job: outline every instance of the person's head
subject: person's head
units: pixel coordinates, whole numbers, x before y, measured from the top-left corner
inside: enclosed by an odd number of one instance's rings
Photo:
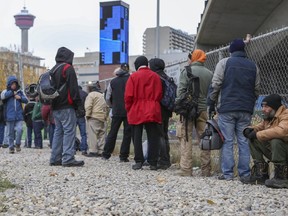
[[[147,67],[148,65],[148,59],[144,56],[140,56],[138,57],[137,57],[134,63],[135,69],[137,70],[140,68],[138,67],[145,66]]]
[[[129,70],[129,65],[126,63],[122,63],[120,67],[121,69],[128,72]]]
[[[199,49],[197,49],[193,51],[188,54],[188,58],[191,63],[195,62],[199,62],[204,63],[206,60],[206,55],[204,51]]]
[[[243,40],[241,39],[234,39],[230,44],[229,48],[229,52],[232,53],[236,51],[245,51],[245,44]]]
[[[157,58],[153,58],[149,60],[149,66],[151,70],[155,72],[159,71],[163,71],[165,68],[165,63],[163,59]]]
[[[57,52],[55,59],[56,63],[67,63],[71,65],[72,65],[73,61],[74,53],[72,51],[65,47],[60,47]]]
[[[9,76],[7,80],[7,89],[10,89],[14,91],[20,88],[18,81],[19,80],[15,77],[17,76]]]
[[[262,101],[261,105],[262,107],[262,116],[264,120],[269,120],[273,119],[278,109],[281,107],[282,103],[282,98],[277,94],[273,94],[266,96]]]

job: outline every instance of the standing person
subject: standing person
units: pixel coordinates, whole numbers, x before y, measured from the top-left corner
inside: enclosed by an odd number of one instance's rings
[[[144,56],[138,56],[134,63],[136,71],[129,78],[126,84],[125,95],[125,107],[127,111],[127,119],[132,128],[132,134],[134,146],[134,151],[135,155],[134,159],[136,163],[132,167],[132,169],[137,170],[142,168],[144,160],[142,145],[142,139],[143,127],[145,127],[148,140],[148,157],[147,161],[150,165],[150,170],[156,170],[157,168],[158,153],[160,140],[160,130],[159,124],[162,123],[160,102],[162,97],[162,86],[160,78],[156,73],[149,69],[148,64],[148,59]]]
[[[198,140],[200,135],[204,132],[206,124],[208,118],[207,111],[207,98],[209,85],[211,84],[212,76],[213,76],[212,72],[205,67],[204,63],[206,60],[206,56],[205,52],[199,49],[197,49],[189,53],[188,57],[189,65],[194,76],[199,77],[199,91],[198,106],[199,114],[196,120],[185,119],[185,117],[180,117],[180,122],[181,130],[179,136],[181,146],[180,149],[181,158],[180,156],[180,170],[177,175],[184,176],[192,176],[192,138],[193,124],[197,132]],[[201,150],[200,161],[201,159],[201,176],[211,176],[211,164],[210,151],[206,150]],[[181,73],[179,79],[179,84],[177,90],[177,96],[176,101],[183,97],[189,87],[189,79],[186,68]],[[189,135],[186,137],[187,133]]]
[[[158,165],[158,169],[166,169],[170,167],[171,166],[170,157],[170,149],[168,133],[169,122],[169,118],[172,117],[172,112],[167,109],[167,108],[160,104],[161,106],[162,124],[160,125],[161,133],[161,142],[159,158]],[[165,63],[162,59],[156,58],[154,58],[149,60],[149,66],[151,70],[155,72],[161,77],[166,80],[169,78],[165,72],[164,71],[165,67]],[[162,81],[162,88],[164,91],[163,82],[165,81]]]
[[[77,123],[80,133],[81,137],[80,150],[82,153],[82,155],[86,155],[87,153],[88,148],[87,141],[86,123],[86,121],[85,116],[82,117],[77,117]],[[79,94],[81,99],[82,105],[84,108],[85,100],[88,94],[83,90],[81,86],[79,86]]]
[[[4,137],[5,129],[4,111],[4,105],[2,100],[1,99],[0,97],[0,148],[4,147],[3,146]],[[0,90],[0,94],[1,96],[1,92]]]
[[[7,80],[7,89],[1,92],[1,99],[6,101],[4,103],[5,110],[4,114],[8,132],[9,144],[9,153],[13,154],[15,152],[14,143],[14,138],[16,143],[16,151],[19,152],[21,151],[21,140],[23,129],[22,130],[23,119],[24,121],[22,103],[28,103],[28,100],[21,89],[17,79],[15,76],[9,76]],[[15,130],[16,132],[16,140],[15,137]]]
[[[85,116],[85,112],[82,106],[81,99],[79,93],[78,84],[76,74],[73,66],[72,65],[74,54],[73,52],[65,47],[60,47],[57,52],[55,59],[57,64],[51,69],[52,71],[57,68],[52,77],[52,81],[56,89],[60,89],[61,86],[65,85],[59,96],[52,101],[52,107],[55,124],[56,125],[52,144],[52,148],[50,160],[50,166],[58,166],[62,164],[62,166],[83,166],[85,161],[79,161],[75,160],[75,148],[74,148],[76,132],[76,122],[77,120],[76,113],[79,118]]]
[[[42,105],[39,101],[39,97],[37,96],[35,99],[36,102],[33,108],[32,115],[31,119],[32,119],[34,135],[35,137],[34,141],[35,147],[35,149],[42,149],[43,147],[43,143],[42,132],[41,132],[44,127],[43,118],[42,120],[41,109]]]
[[[27,131],[26,136],[27,136],[26,139],[27,143],[26,144],[27,146],[25,147],[30,148],[31,148],[32,144],[33,125],[32,118],[32,114],[34,106],[36,102],[35,101],[35,97],[30,97],[29,102],[25,105],[24,110],[24,120],[26,124]],[[35,135],[34,137],[34,146],[35,144]]]
[[[122,143],[120,149],[120,162],[129,162],[128,156],[129,157],[131,138],[131,127],[128,123],[127,118],[127,113],[125,107],[124,96],[126,83],[130,75],[129,72],[129,65],[126,63],[122,63],[120,69],[116,73],[116,78],[112,79],[108,86],[105,99],[108,106],[112,108],[112,117],[111,128],[106,139],[106,143],[105,143],[103,155],[103,159],[109,159],[111,156],[111,154],[114,150],[119,129],[122,123],[124,127]]]
[[[254,165],[251,171],[251,175],[241,177],[240,180],[245,184],[264,184],[268,187],[277,188],[288,188],[288,110],[282,103],[282,98],[277,94],[272,94],[265,97],[262,102],[262,113],[263,121],[257,125],[248,127],[243,131],[244,136],[249,139],[251,155],[254,161]],[[273,178],[269,180],[269,164],[265,161],[270,161],[274,164],[275,170],[275,174]]]
[[[218,123],[225,140],[222,148],[221,161],[221,167],[223,175],[219,176],[219,180],[233,180],[234,174],[233,170],[235,162],[234,161],[234,153],[233,149],[235,136],[236,136],[239,150],[238,175],[241,177],[250,175],[250,169],[249,165],[250,161],[250,153],[248,141],[244,136],[242,132],[250,123],[255,103],[259,93],[260,81],[258,69],[255,63],[248,59],[245,52],[245,42],[241,39],[234,39],[230,45],[229,50],[232,56],[220,60],[216,66],[212,81],[212,91],[210,97],[212,102],[209,108],[210,112],[214,111],[214,102],[217,103],[218,119]]]
[[[42,119],[43,119],[46,125],[48,125],[49,139],[49,147],[52,148],[53,139],[54,135],[55,127],[55,122],[53,116],[52,110],[50,105],[43,104],[41,110]]]
[[[93,86],[92,88],[92,92],[89,93],[85,101],[86,119],[87,117],[88,132],[89,154],[84,155],[84,156],[91,157],[101,157],[103,152],[105,139],[105,134],[106,128],[105,124],[108,116],[108,108],[105,101],[104,96],[101,92],[101,90],[97,86]]]

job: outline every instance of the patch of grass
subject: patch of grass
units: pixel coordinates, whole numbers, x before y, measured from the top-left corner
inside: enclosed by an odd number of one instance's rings
[[[5,178],[2,177],[1,172],[0,174],[0,192],[2,192],[6,190],[7,189],[11,188],[15,188],[17,186],[15,185],[10,182],[10,181]]]

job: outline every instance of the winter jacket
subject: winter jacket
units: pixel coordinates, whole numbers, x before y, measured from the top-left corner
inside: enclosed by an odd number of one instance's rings
[[[199,77],[200,90],[199,94],[198,105],[199,112],[208,110],[207,109],[207,98],[209,86],[211,82],[213,75],[211,71],[207,69],[204,65],[204,63],[195,61],[191,64],[190,64],[192,72],[193,75]],[[189,80],[186,69],[183,69],[180,74],[178,87],[177,90],[177,96],[176,101],[183,96],[187,90],[188,86]]]
[[[288,143],[288,109],[283,105],[279,107],[274,117],[271,121],[265,120],[263,121],[259,124],[253,127],[256,132],[257,139],[260,141],[268,141],[274,139],[281,139]]]
[[[161,110],[160,102],[162,97],[162,84],[160,79],[158,75],[147,67],[142,65],[138,70],[131,75],[128,80],[126,86],[124,99],[125,101],[125,106],[127,113],[128,123],[132,125],[137,125],[150,122],[162,123]]]
[[[210,98],[213,101],[217,101],[217,110],[219,113],[234,112],[236,111],[253,113],[254,105],[259,93],[260,84],[260,80],[259,73],[257,66],[250,60],[246,58],[245,52],[241,51],[236,51],[231,54],[231,57],[220,60],[216,66],[215,72],[213,76],[212,83],[212,87],[213,89]]]
[[[91,91],[86,98],[85,103],[85,113],[87,118],[93,118],[103,122],[105,122],[108,116],[109,109],[105,101],[104,96],[102,93],[95,91]]]
[[[55,68],[59,66],[59,64],[64,64],[58,68],[52,76],[52,81],[55,88],[58,89],[65,83],[66,83],[66,85],[60,93],[59,97],[55,98],[52,102],[52,108],[53,110],[57,110],[69,108],[73,108],[77,109],[81,107],[82,103],[81,104],[81,99],[79,93],[79,89],[76,74],[74,69],[72,65],[74,53],[68,49],[64,47],[60,47],[62,48],[59,48],[55,58],[56,61],[56,65],[51,69],[52,72],[54,68]],[[63,71],[64,67],[68,67],[64,73]],[[62,63],[67,63],[65,64]]]
[[[42,121],[43,119],[42,120],[41,110],[42,104],[40,102],[36,102],[36,103],[33,109],[32,116],[32,121]]]
[[[112,79],[107,88],[105,99],[108,106],[113,108],[112,109],[112,116],[121,117],[126,117],[127,113],[125,107],[124,97],[126,84],[128,79],[130,75],[127,71],[120,69],[116,74],[117,77],[113,78],[115,79]]]
[[[23,112],[22,103],[28,103],[28,100],[20,88],[18,84],[18,80],[15,76],[9,76],[7,80],[7,89],[2,91],[1,96],[1,98],[4,102],[4,117],[6,121],[23,121],[24,117],[23,116]],[[18,88],[14,91],[11,89],[11,85],[14,81],[15,82],[17,83]],[[20,99],[15,99],[14,95],[18,95],[22,98]]]
[[[32,118],[32,114],[34,106],[36,102],[33,100],[31,100],[25,105],[24,110],[24,120],[25,122],[28,127],[33,127]]]
[[[5,123],[4,114],[4,105],[2,100],[0,98],[0,124],[1,124]],[[1,96],[1,91],[0,94]]]
[[[46,123],[51,124],[55,124],[55,122],[53,117],[52,108],[51,110],[51,105],[47,105],[43,104],[41,108],[41,112],[42,118]]]

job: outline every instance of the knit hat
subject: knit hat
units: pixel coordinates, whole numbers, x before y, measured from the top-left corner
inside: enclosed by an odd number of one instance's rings
[[[192,52],[192,57],[191,61],[194,62],[199,62],[204,63],[206,60],[206,55],[204,51],[199,49],[197,49]]]
[[[129,71],[129,65],[126,63],[122,63],[120,67],[121,69]]]
[[[148,59],[144,56],[140,56],[138,57],[137,57],[134,63],[136,71],[137,70],[139,70],[137,69],[141,66],[148,66]]]
[[[236,51],[245,51],[245,44],[243,40],[241,39],[236,39],[232,41],[229,48],[229,52],[232,53]]]
[[[149,66],[151,70],[155,72],[159,71],[163,71],[165,68],[165,62],[161,59],[157,58],[153,58],[149,60]]]
[[[266,96],[262,101],[261,106],[266,105],[270,107],[276,111],[277,111],[282,104],[281,101],[282,100],[280,96],[277,94],[273,94]]]

